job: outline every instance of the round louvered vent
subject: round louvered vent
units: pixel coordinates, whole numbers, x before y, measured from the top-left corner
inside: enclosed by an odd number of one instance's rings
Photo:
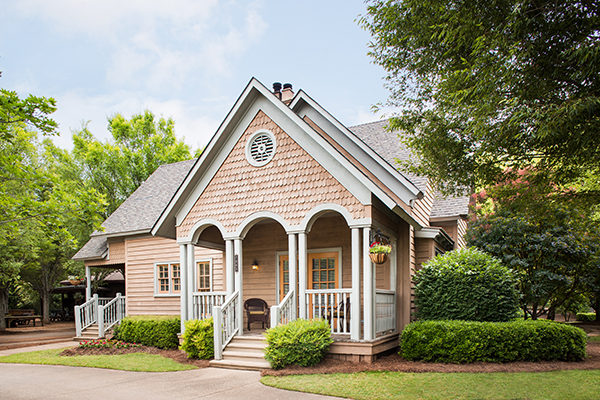
[[[265,165],[272,160],[276,150],[276,144],[274,136],[270,131],[258,131],[251,136],[248,141],[246,147],[246,156],[249,163],[256,167],[264,166]]]

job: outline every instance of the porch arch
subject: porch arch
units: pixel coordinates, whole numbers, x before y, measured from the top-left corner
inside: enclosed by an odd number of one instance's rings
[[[348,210],[344,207],[338,204],[332,203],[325,203],[327,204],[322,204],[315,207],[309,211],[302,221],[300,225],[300,229],[306,233],[310,232],[315,221],[324,214],[330,212],[336,212],[342,216],[345,220],[348,226],[352,226],[354,219]]]
[[[222,224],[218,221],[214,219],[210,218],[206,218],[196,222],[189,232],[188,236],[182,241],[189,243],[196,243],[204,230],[214,225],[220,232],[223,238],[227,236],[227,232]]]
[[[257,223],[264,220],[270,219],[275,221],[279,223],[284,229],[288,233],[291,229],[289,223],[281,216],[277,214],[270,211],[258,211],[250,215],[243,220],[236,231],[236,236],[242,239],[244,239],[247,234],[252,227]]]

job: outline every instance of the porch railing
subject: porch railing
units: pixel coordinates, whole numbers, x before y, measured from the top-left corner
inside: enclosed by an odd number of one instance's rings
[[[98,305],[98,315],[97,319],[98,323],[98,333],[99,337],[104,337],[106,331],[122,320],[125,315],[125,302],[126,298],[119,293],[117,293],[116,297],[112,299],[103,305]]]
[[[74,312],[76,332],[76,337],[81,337],[82,331],[93,324],[97,322],[98,304],[98,297],[95,293],[92,298],[80,305],[74,307]]]
[[[236,333],[240,331],[240,318],[238,318],[240,312],[239,307],[239,291],[235,291],[222,305],[217,305],[213,306],[214,344],[215,359],[218,360],[222,359],[222,353],[224,349],[234,336]]]
[[[306,290],[306,308],[308,311],[308,318],[322,318],[327,320],[330,325],[332,334],[351,334],[352,325],[350,320],[351,316],[350,309],[351,305],[350,300],[352,289],[321,289],[319,290]]]
[[[98,297],[98,305],[100,305],[104,306],[111,301],[115,299],[114,298],[104,297]]]
[[[271,322],[270,326],[274,327],[278,325],[285,324],[294,320],[294,314],[295,306],[294,302],[295,296],[295,290],[290,290],[279,304],[271,306],[270,314]]]
[[[221,306],[225,302],[226,296],[226,292],[195,292],[192,296],[192,305],[193,319],[205,319],[210,318],[213,314],[213,310],[214,306]]]
[[[376,329],[376,335],[388,331],[392,331],[396,330],[396,307],[395,292],[391,290],[376,289],[376,308],[375,313],[376,317],[376,321],[375,325]]]

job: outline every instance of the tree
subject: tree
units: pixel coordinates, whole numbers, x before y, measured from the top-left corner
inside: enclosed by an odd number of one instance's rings
[[[553,201],[554,189],[552,185],[530,185],[529,178],[530,174],[526,171],[518,171],[519,178],[515,180],[508,178],[514,174],[506,174],[506,180],[478,194],[476,206],[477,212],[476,219],[470,222],[467,234],[467,243],[499,258],[508,266],[518,273],[521,296],[521,306],[525,317],[536,319],[540,316],[546,314],[553,320],[556,310],[583,293],[592,262],[598,254],[598,236],[587,209],[575,207],[571,204],[567,205],[560,201]],[[534,173],[536,179],[540,177]]]
[[[514,171],[533,166],[547,174],[556,185],[582,184],[578,196],[591,196],[596,204],[600,202],[598,186],[590,188],[583,183],[591,176],[600,177],[600,38],[600,2],[588,0],[561,1],[515,0],[468,1],[414,0],[395,1],[370,0],[366,14],[359,21],[373,36],[370,54],[385,70],[391,95],[388,104],[402,107],[401,114],[391,120],[390,128],[404,130],[402,137],[421,159],[420,165],[405,166],[429,177],[445,192],[462,192],[493,184],[508,171]]]
[[[109,119],[108,128],[112,136],[112,142],[101,142],[94,138],[90,131],[85,127],[73,136],[74,147],[71,162],[78,172],[84,182],[105,195],[108,202],[105,217],[109,215],[162,164],[191,159],[190,148],[182,141],[176,138],[174,131],[174,123],[172,119],[156,118],[150,111],[146,111],[142,114],[134,115],[128,120],[119,114]]]

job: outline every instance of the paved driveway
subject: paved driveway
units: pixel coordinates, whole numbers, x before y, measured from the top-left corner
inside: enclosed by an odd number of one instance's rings
[[[259,372],[230,370],[211,368],[186,371],[161,373],[119,371],[104,369],[55,366],[12,364],[0,364],[0,399],[25,400],[50,400],[55,399],[68,400],[138,400],[165,399],[174,400],[197,399],[257,399],[261,400],[274,399],[335,399],[329,397],[285,391],[264,386],[259,381]]]

